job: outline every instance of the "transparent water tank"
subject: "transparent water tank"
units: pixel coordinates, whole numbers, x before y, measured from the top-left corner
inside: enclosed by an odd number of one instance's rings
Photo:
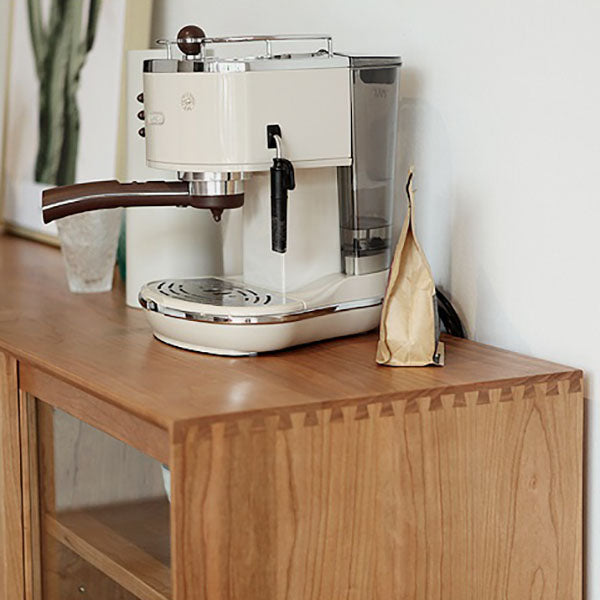
[[[352,144],[353,166],[338,168],[338,184],[340,199],[342,269],[346,274],[358,275],[376,272],[389,268],[391,260],[391,242],[396,154],[400,71],[401,61],[399,57],[349,57],[352,77]]]

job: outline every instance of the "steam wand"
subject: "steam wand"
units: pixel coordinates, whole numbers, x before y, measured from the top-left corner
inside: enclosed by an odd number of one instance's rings
[[[279,125],[267,125],[267,147],[276,149],[276,155],[270,170],[271,184],[271,225],[272,251],[279,253],[285,253],[287,249],[287,210],[288,192],[295,188],[294,168],[290,161],[282,157],[281,144],[281,130]]]

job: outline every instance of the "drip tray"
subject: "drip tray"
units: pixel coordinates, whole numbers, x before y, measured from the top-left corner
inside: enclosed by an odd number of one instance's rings
[[[188,279],[171,279],[156,281],[146,284],[139,293],[139,301],[142,307],[149,311],[165,317],[208,323],[243,325],[258,324],[277,324],[298,321],[353,310],[380,306],[383,298],[379,295],[367,298],[348,297],[341,299],[331,295],[324,298],[321,289],[317,289],[318,302],[307,300],[306,296],[287,296],[278,292],[254,286],[246,285],[235,279],[223,279],[215,277]],[[340,276],[342,281],[352,281]]]
[[[271,305],[297,304],[297,300],[288,298],[279,293],[256,287],[248,287],[229,280],[208,277],[196,279],[175,279],[158,281],[148,285],[149,288],[153,288],[163,296],[181,301],[205,305],[217,306],[233,308],[253,307],[267,307]]]

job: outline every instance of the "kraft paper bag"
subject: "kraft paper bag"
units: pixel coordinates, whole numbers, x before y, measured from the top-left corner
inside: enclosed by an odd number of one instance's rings
[[[439,325],[435,285],[429,264],[417,240],[414,230],[413,190],[412,185],[413,172],[411,168],[406,186],[408,205],[407,213],[393,259],[383,305],[376,359],[378,364],[392,366],[410,366],[443,365],[443,345],[439,340]]]

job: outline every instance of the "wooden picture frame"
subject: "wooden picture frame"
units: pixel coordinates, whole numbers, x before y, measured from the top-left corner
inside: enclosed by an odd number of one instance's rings
[[[0,16],[6,17],[7,41],[5,49],[0,48],[0,60],[4,54],[6,64],[3,130],[0,131],[5,152],[0,154],[0,219],[5,231],[55,245],[59,244],[55,224],[43,225],[41,215],[41,192],[47,187],[98,179],[113,179],[121,176],[126,130],[123,116],[125,71],[125,57],[129,49],[148,48],[153,2],[144,0],[92,0],[88,3],[69,0],[62,16],[63,21],[68,17],[73,20],[72,30],[83,29],[76,43],[59,45],[61,37],[53,29],[52,12],[53,0],[30,0],[24,2],[2,3]],[[64,83],[59,94],[53,91],[53,84],[62,79]],[[59,55],[66,57],[64,61],[52,58]],[[68,68],[60,68],[59,62],[68,64]],[[44,128],[41,122],[56,124]]]
[[[4,230],[3,211],[3,200],[4,178],[3,159],[5,148],[4,126],[6,118],[6,101],[8,88],[9,51],[11,44],[11,29],[9,25],[12,21],[12,10],[13,4],[12,0],[0,3],[0,235]]]

